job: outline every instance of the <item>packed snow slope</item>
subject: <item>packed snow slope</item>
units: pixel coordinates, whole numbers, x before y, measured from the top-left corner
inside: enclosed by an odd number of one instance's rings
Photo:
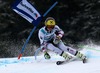
[[[94,45],[86,45],[88,46],[83,46],[84,49],[80,51],[83,53],[88,56],[88,63],[83,64],[82,61],[76,60],[78,61],[74,61],[61,65],[56,65],[56,61],[61,60],[63,60],[63,58],[53,53],[50,53],[51,57],[51,59],[49,60],[45,60],[43,56],[44,55],[41,55],[37,56],[37,57],[36,61],[34,56],[28,57],[23,57],[19,60],[16,58],[1,58],[0,61],[0,73],[100,73],[100,46]]]

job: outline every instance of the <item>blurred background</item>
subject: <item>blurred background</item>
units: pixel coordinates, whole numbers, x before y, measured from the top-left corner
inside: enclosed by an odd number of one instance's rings
[[[43,25],[44,27],[44,20],[48,17],[50,16],[55,18],[57,24],[60,28],[64,30],[65,34],[63,38],[62,39],[66,45],[74,47],[74,46],[77,47],[77,45],[81,43],[82,44],[86,44],[91,41],[97,44],[99,43],[100,39],[100,0],[27,0],[33,4],[39,12],[43,15],[50,6],[56,1],[60,2],[47,14],[47,16],[42,19],[41,23],[40,23],[30,39],[28,44],[27,45],[23,54],[23,56],[32,56],[34,55],[34,51],[40,46],[39,44],[39,40],[37,36],[38,31]],[[11,6],[12,4],[15,0],[0,0],[0,58],[15,57],[16,57],[19,55],[22,48],[22,47],[26,41],[26,40],[29,35],[31,31],[34,26],[27,21],[12,10]]]

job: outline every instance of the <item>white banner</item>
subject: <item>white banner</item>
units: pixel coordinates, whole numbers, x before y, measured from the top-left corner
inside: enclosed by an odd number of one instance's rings
[[[13,7],[13,10],[27,20],[31,23],[35,21],[36,23],[36,21],[40,16],[41,18],[41,16],[37,10],[26,0],[21,0],[17,2],[16,2]]]

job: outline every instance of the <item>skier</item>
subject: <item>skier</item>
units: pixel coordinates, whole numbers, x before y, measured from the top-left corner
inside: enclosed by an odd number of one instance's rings
[[[75,56],[84,62],[83,63],[87,62],[86,61],[86,56],[80,52],[68,46],[65,46],[61,39],[62,38],[64,34],[63,30],[58,27],[60,26],[57,26],[54,18],[50,17],[48,17],[45,21],[45,26],[40,29],[38,35],[40,41],[42,52],[43,50],[45,59],[50,59],[51,58],[48,52],[47,53],[47,49],[52,51],[58,54],[64,58],[65,60],[69,60],[72,59],[72,56],[65,52],[68,52],[74,56]]]

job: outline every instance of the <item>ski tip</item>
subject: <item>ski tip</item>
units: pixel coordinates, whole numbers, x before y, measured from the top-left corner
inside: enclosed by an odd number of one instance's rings
[[[87,58],[84,58],[83,61],[83,63],[87,63]]]
[[[56,64],[58,65],[60,65],[65,62],[63,61],[57,61]]]

